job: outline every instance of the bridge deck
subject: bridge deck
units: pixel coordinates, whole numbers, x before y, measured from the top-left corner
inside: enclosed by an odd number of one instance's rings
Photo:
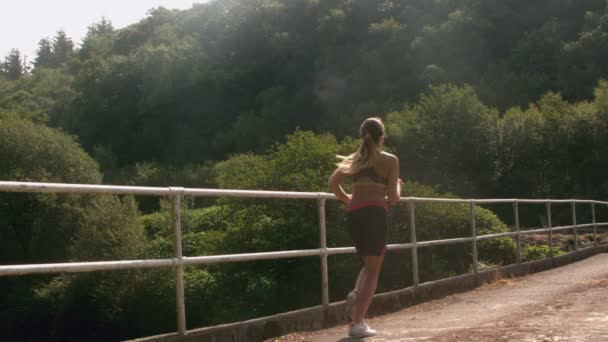
[[[486,285],[470,292],[448,296],[442,299],[407,308],[398,312],[369,319],[368,323],[378,330],[377,337],[366,339],[370,341],[589,341],[608,341],[608,254],[600,254],[569,265],[519,278],[509,279]],[[308,333],[297,333],[284,336],[273,341],[348,341],[346,324],[331,329]]]

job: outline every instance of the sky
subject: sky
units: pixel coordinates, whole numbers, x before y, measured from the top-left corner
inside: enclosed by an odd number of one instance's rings
[[[13,47],[18,49],[27,56],[28,63],[34,59],[39,40],[45,37],[52,38],[58,30],[63,29],[66,33],[76,44],[80,43],[87,31],[87,27],[94,23],[99,22],[102,17],[110,20],[115,28],[121,28],[138,21],[144,17],[149,9],[161,6],[171,9],[187,9],[192,7],[193,3],[201,3],[209,0],[45,0],[3,1],[0,11],[0,62],[4,59]]]

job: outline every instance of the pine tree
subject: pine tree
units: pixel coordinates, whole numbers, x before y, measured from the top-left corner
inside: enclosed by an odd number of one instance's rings
[[[103,36],[114,32],[114,28],[110,20],[108,20],[104,17],[102,17],[100,22],[92,25],[88,27],[88,31],[86,35],[85,40],[88,38]]]
[[[54,56],[55,62],[57,66],[63,66],[67,64],[72,56],[74,49],[74,45],[73,41],[69,38],[63,30],[59,30],[53,40],[52,45],[52,49]]]
[[[10,80],[16,80],[20,78],[24,73],[24,69],[22,63],[20,51],[17,49],[12,49],[8,56],[5,59],[4,63],[2,63],[0,68],[5,76]]]
[[[52,44],[48,39],[44,38],[39,41],[36,58],[34,62],[35,67],[58,67],[55,63],[55,58],[54,54],[52,50]]]

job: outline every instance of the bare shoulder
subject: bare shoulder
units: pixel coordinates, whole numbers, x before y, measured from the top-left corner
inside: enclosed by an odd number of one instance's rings
[[[379,163],[379,167],[383,170],[382,173],[390,174],[392,171],[398,169],[399,165],[399,163],[398,158],[394,155],[390,153],[386,152],[383,151],[379,156],[378,161]]]
[[[388,164],[392,164],[397,163],[399,162],[398,157],[390,153],[383,151],[382,152],[380,155],[384,162]]]

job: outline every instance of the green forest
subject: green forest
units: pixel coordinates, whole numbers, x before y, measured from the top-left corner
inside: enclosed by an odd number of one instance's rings
[[[387,126],[386,148],[400,158],[401,179],[406,180],[403,196],[479,198],[573,198],[607,200],[608,189],[608,0],[213,0],[186,10],[151,9],[141,21],[117,30],[106,17],[90,25],[83,42],[75,42],[62,31],[40,40],[34,62],[24,66],[22,53],[16,48],[0,62],[0,180],[17,181],[327,192],[327,180],[337,161],[336,156],[356,149],[358,128],[365,117],[381,116]],[[0,340],[103,341],[132,338],[176,331],[174,270],[162,269],[0,278]],[[0,265],[173,257],[171,202],[163,198],[99,195],[0,193]],[[264,316],[321,304],[319,258],[306,258],[191,267],[184,270],[188,329]],[[186,197],[183,210],[184,256],[192,256],[317,248],[320,240],[315,201]],[[425,204],[416,208],[418,241],[466,236],[470,231],[467,205]],[[453,245],[419,250],[421,282],[468,272],[471,268],[471,246]],[[330,301],[344,300],[361,264],[354,255],[330,256]],[[409,252],[391,252],[387,257],[378,288],[382,292],[412,285]],[[511,230],[513,207],[488,206],[476,209],[478,235]],[[515,242],[508,237],[480,242],[480,258],[486,267],[515,262]],[[343,225],[343,205],[329,200],[327,207],[328,246],[351,246]],[[391,243],[409,242],[407,208],[399,205],[391,213]],[[543,226],[544,206],[521,206],[522,227]],[[529,244],[522,250],[525,261],[547,255],[546,245]],[[569,223],[569,208],[559,208],[553,224]],[[590,208],[577,208],[578,222],[590,222]]]

